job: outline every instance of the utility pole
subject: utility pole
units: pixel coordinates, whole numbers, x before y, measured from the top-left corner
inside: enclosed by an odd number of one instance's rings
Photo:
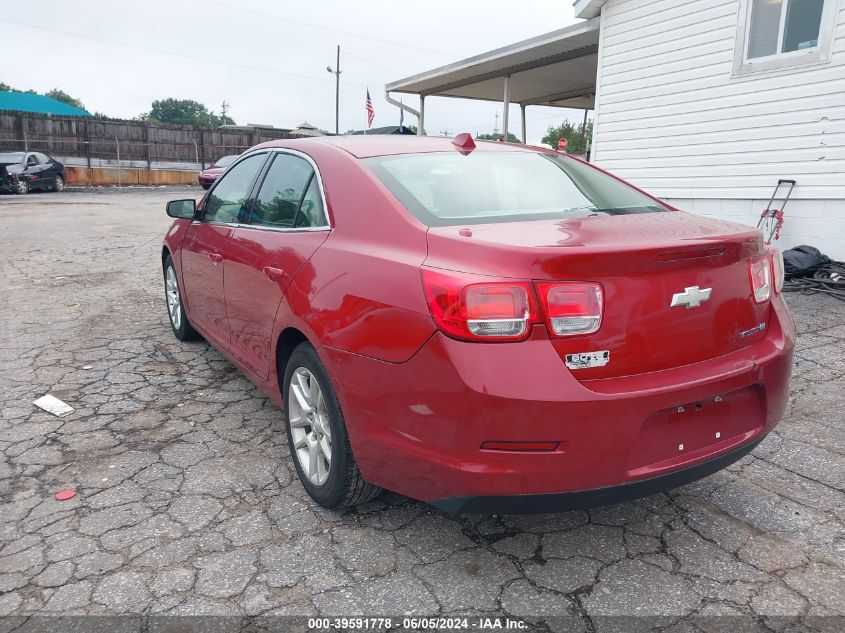
[[[335,131],[336,135],[339,134],[339,78],[341,73],[340,64],[340,44],[337,47],[337,60],[335,70],[330,65],[326,68],[328,72],[334,74],[336,77],[336,127]]]
[[[221,105],[221,118],[225,119],[227,112],[227,111],[230,106],[230,104],[229,104],[224,100],[222,104]]]
[[[494,134],[498,134],[499,130],[498,125],[499,113],[495,111],[495,120],[493,132]]]
[[[449,131],[447,130],[441,130],[441,136],[446,137],[450,136],[449,135]]]

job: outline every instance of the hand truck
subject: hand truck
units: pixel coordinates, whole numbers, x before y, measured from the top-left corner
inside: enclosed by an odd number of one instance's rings
[[[791,179],[779,179],[777,184],[766,209],[762,212],[757,225],[763,232],[765,240],[765,244],[768,245],[774,240],[778,240],[780,232],[784,222],[784,210],[796,185],[796,181]],[[782,184],[790,186],[779,209],[772,206]]]

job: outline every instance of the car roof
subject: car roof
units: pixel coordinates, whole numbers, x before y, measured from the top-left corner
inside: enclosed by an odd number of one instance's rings
[[[332,145],[341,149],[358,158],[414,153],[457,151],[451,137],[438,137],[386,134],[388,135],[348,135],[313,137],[272,141],[260,145],[259,147],[285,147],[304,151],[316,145]],[[476,146],[475,151],[525,151],[555,153],[551,150],[518,144],[509,144],[489,141],[475,140]]]

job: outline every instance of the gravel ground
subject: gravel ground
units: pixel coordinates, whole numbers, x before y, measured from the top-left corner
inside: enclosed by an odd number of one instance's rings
[[[160,243],[169,222],[163,211],[166,199],[201,195],[196,187],[85,190],[0,197],[2,332],[0,336],[0,615],[80,614],[331,615],[510,615],[532,622],[560,616],[584,630],[618,630],[622,621],[606,616],[642,616],[625,624],[654,622],[680,632],[705,623],[735,631],[740,622],[754,630],[844,629],[845,615],[845,476],[844,459],[845,304],[822,297],[789,296],[800,332],[790,407],[779,427],[752,454],[725,471],[670,493],[605,508],[552,515],[453,518],[421,503],[392,494],[340,514],[319,509],[306,496],[288,459],[281,412],[205,342],[181,344],[171,335],[162,298]],[[60,419],[34,408],[32,400],[49,392],[73,405],[75,413]],[[52,494],[68,486],[79,492],[71,501],[57,502]]]

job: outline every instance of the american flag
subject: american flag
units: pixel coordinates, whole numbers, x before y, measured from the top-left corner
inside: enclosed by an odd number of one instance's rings
[[[368,88],[367,90],[366,97],[366,108],[368,124],[368,127],[372,127],[373,122],[375,113],[373,103],[370,96]]]

